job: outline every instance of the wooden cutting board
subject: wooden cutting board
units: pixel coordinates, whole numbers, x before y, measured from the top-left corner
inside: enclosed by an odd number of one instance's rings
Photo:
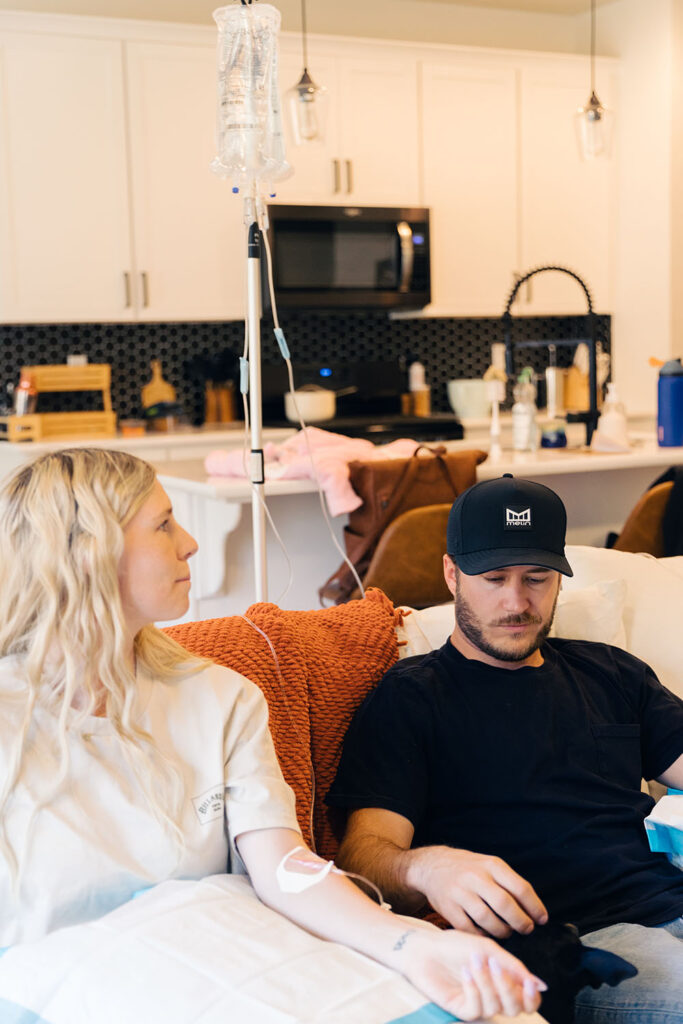
[[[152,376],[151,380],[142,388],[141,395],[143,408],[147,408],[159,402],[174,402],[176,399],[176,389],[163,378],[162,373],[161,361],[157,359],[151,361]]]

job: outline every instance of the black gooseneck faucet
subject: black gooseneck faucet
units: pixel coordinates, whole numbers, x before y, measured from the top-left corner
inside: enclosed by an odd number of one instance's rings
[[[589,409],[581,412],[566,413],[567,422],[583,422],[586,426],[586,444],[589,445],[599,417],[597,403],[596,318],[589,289],[580,276],[572,270],[561,266],[548,265],[534,268],[523,275],[517,280],[508,298],[502,318],[504,330],[506,372],[510,380],[514,380],[514,349],[519,348],[532,348],[545,347],[549,344],[574,347],[586,342],[589,352]],[[564,273],[574,278],[583,290],[588,304],[587,321],[587,337],[574,339],[532,340],[512,341],[513,318],[510,310],[522,285],[534,276],[547,271],[555,271]]]

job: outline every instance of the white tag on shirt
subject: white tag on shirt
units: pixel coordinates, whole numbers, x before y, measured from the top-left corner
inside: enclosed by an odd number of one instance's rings
[[[198,796],[191,799],[194,806],[197,816],[201,824],[205,824],[223,817],[224,811],[224,786],[220,783]]]

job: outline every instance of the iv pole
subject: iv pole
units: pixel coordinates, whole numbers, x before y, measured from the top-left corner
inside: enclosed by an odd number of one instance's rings
[[[210,168],[222,178],[233,179],[233,194],[244,190],[244,224],[246,228],[247,261],[246,358],[240,359],[240,389],[250,422],[250,451],[247,468],[252,492],[252,532],[256,600],[267,601],[266,522],[269,517],[264,498],[264,457],[262,433],[261,340],[261,253],[267,222],[265,195],[275,183],[293,173],[285,155],[277,81],[277,52],[276,35],[280,25],[280,13],[270,4],[252,5],[252,0],[240,0],[240,5],[233,3],[212,12],[218,27],[218,102],[216,135],[217,153]],[[294,392],[290,355],[283,332],[278,324],[273,331],[288,368],[290,388]],[[362,583],[333,533],[321,491],[321,506],[335,546],[347,562],[362,592]],[[309,102],[317,90],[310,85],[305,93]],[[313,473],[320,489],[312,452],[309,445]]]
[[[218,74],[217,155],[210,167],[214,172],[233,181],[232,192],[244,194],[244,224],[246,228],[246,357],[241,360],[240,388],[250,422],[250,450],[247,469],[252,495],[252,534],[256,601],[267,601],[266,526],[264,455],[262,441],[261,335],[261,253],[263,241],[261,231],[267,224],[264,196],[274,182],[289,176],[291,169],[285,158],[277,80],[277,34],[280,24],[280,13],[270,4],[252,4],[252,0],[241,0],[240,5],[230,4],[213,12],[218,28]],[[283,337],[280,347],[283,354],[287,347]]]
[[[249,468],[252,491],[251,499],[252,513],[252,537],[254,560],[255,595],[258,602],[267,600],[266,519],[264,500],[264,454],[262,446],[262,391],[261,387],[260,284],[261,237],[256,216],[256,206],[254,198],[246,198],[245,203],[245,220],[248,226],[247,231],[247,330],[249,365],[249,406],[251,447]]]

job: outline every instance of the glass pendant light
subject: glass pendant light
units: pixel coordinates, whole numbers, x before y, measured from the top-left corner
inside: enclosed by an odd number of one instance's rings
[[[303,72],[299,80],[287,93],[287,104],[295,143],[299,145],[304,143],[323,140],[325,135],[328,96],[327,89],[315,83],[308,72],[306,21],[305,0],[301,0],[302,20]]]
[[[591,94],[586,104],[577,110],[575,120],[579,149],[583,159],[587,160],[610,155],[613,113],[602,105],[595,91],[595,34],[596,0],[591,0],[591,29],[590,56]]]

